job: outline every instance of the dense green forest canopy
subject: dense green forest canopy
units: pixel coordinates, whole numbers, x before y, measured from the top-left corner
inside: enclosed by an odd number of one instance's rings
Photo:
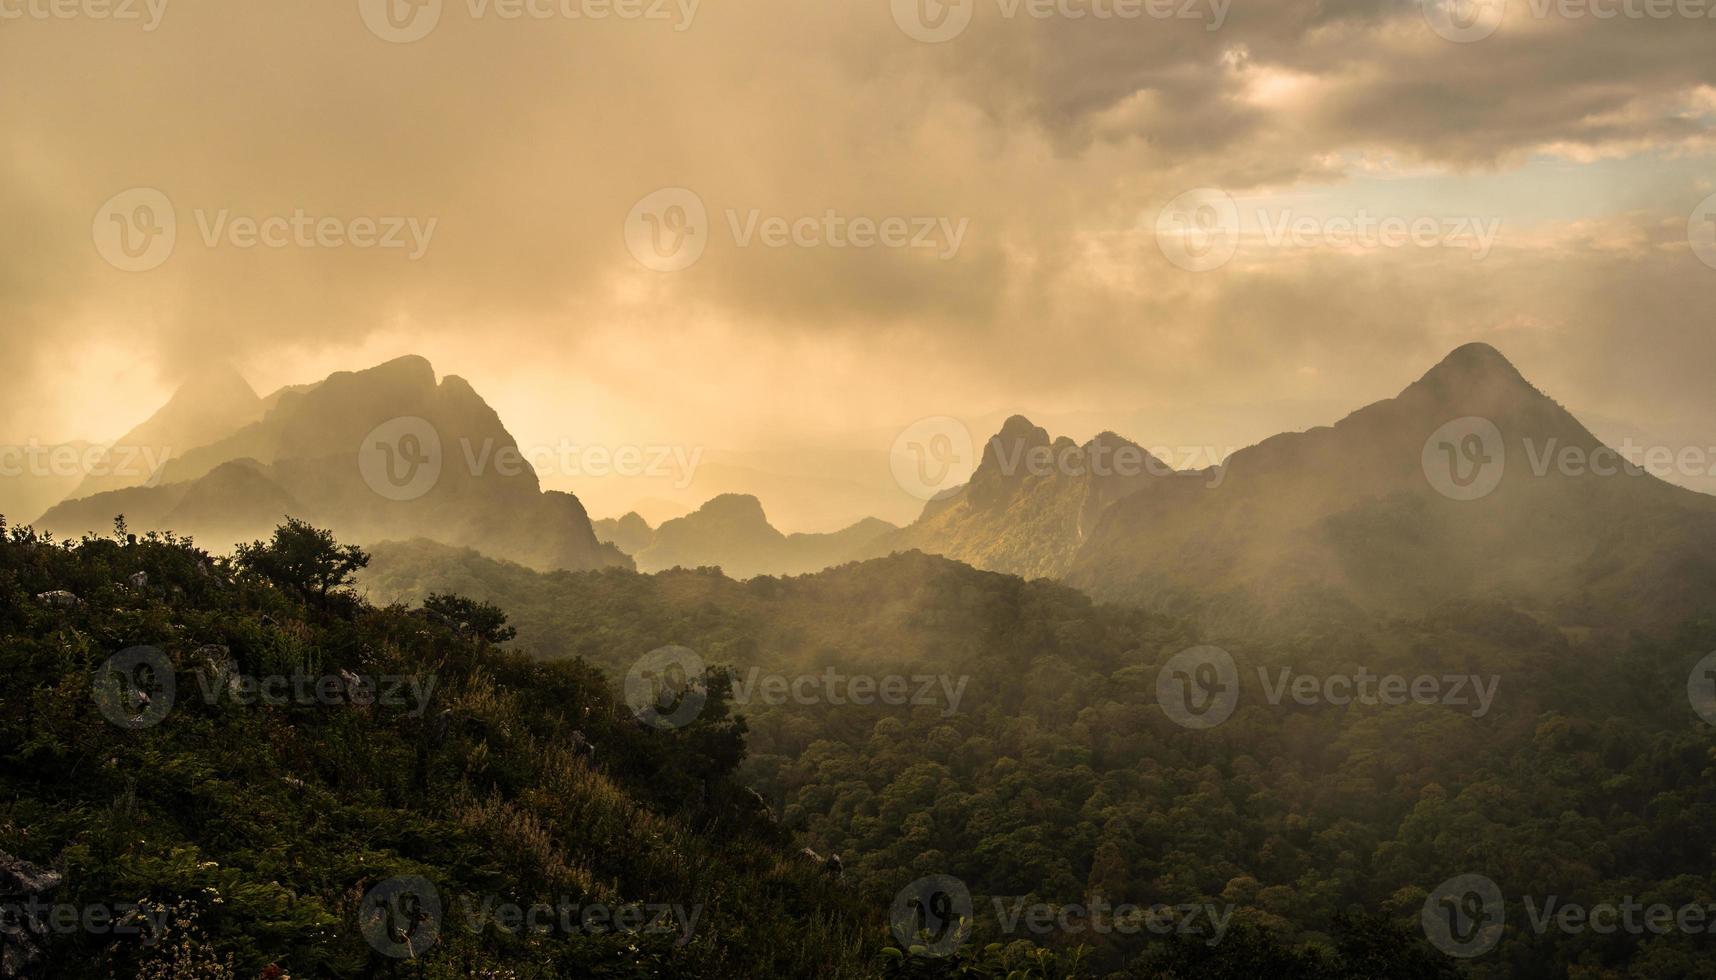
[[[373,596],[395,598],[448,590],[507,603],[522,648],[547,661],[579,657],[621,676],[640,655],[665,644],[682,644],[755,686],[736,710],[749,727],[749,752],[738,772],[813,849],[841,854],[849,877],[888,894],[925,875],[950,874],[970,888],[978,914],[973,943],[1024,936],[1060,949],[1091,945],[1090,969],[1216,971],[1264,954],[1275,970],[1311,956],[1313,975],[1339,975],[1343,955],[1365,960],[1365,937],[1395,937],[1376,944],[1469,976],[1716,976],[1706,932],[1537,928],[1526,910],[1531,900],[1592,907],[1632,900],[1678,908],[1716,901],[1716,734],[1688,703],[1688,672],[1716,643],[1710,621],[1665,636],[1569,629],[1494,602],[1450,602],[1421,617],[1376,621],[1315,611],[1256,630],[1214,636],[1176,619],[1104,604],[1047,581],[1029,582],[910,552],[798,578],[733,581],[713,570],[539,574],[468,552],[416,542],[381,546],[362,582]],[[1154,935],[1002,929],[997,920],[1019,901],[1089,909],[1093,901],[1229,910],[1228,937],[1211,949]],[[1459,962],[1430,948],[1419,918],[1433,890],[1462,873],[1491,878],[1506,899],[1506,933],[1488,954]],[[1158,703],[1156,684],[1166,662],[1191,647],[1212,643],[1231,653],[1241,688],[1231,719],[1203,732],[1175,725]],[[764,697],[766,676],[826,678],[828,671],[942,678],[925,703],[834,704],[830,698]],[[1433,677],[1439,696],[1424,703],[1301,703],[1287,690],[1300,676]]]
[[[1076,591],[910,552],[798,578],[734,581],[714,571],[542,573],[423,541],[355,549],[295,522],[225,560],[169,536],[119,534],[62,544],[19,529],[0,534],[0,745],[0,882],[25,882],[54,907],[114,909],[135,931],[76,929],[6,936],[8,956],[51,956],[58,976],[576,976],[1715,977],[1703,910],[1716,906],[1716,739],[1689,693],[1716,630],[1697,622],[1669,635],[1568,629],[1491,601],[1448,604],[1423,617],[1377,621],[1318,614],[1219,636],[1184,619],[1094,602]],[[642,725],[624,679],[644,655],[675,645],[701,658],[703,705],[685,725]],[[1160,686],[1190,650],[1231,657],[1232,715],[1205,729],[1177,724]],[[1476,956],[1458,959],[1426,923],[1448,881],[1476,875],[1495,886],[1504,913]],[[1297,679],[1396,677],[1440,682],[1434,698],[1340,700]],[[971,904],[949,907],[913,892],[924,880],[953,881]],[[530,908],[576,911],[561,924],[518,920]],[[1657,907],[1681,916],[1664,930],[1646,921]],[[439,915],[423,913],[417,883],[427,884]]]

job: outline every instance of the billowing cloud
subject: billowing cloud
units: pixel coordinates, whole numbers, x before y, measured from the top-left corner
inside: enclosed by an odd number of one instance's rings
[[[477,383],[524,438],[672,438],[762,450],[840,438],[861,449],[919,415],[1026,411],[1120,429],[1147,441],[1241,442],[1391,393],[1455,343],[1490,339],[1567,403],[1639,420],[1708,417],[1716,400],[1693,376],[1711,353],[1704,323],[1716,276],[1687,246],[1687,219],[1707,194],[1716,107],[1715,19],[1569,16],[1585,0],[1511,0],[1492,35],[1466,43],[1446,39],[1420,6],[1395,0],[1271,3],[1217,0],[964,0],[954,7],[874,0],[843,4],[453,0],[394,12],[440,10],[422,39],[396,44],[365,24],[368,0],[312,5],[167,4],[157,25],[84,18],[0,20],[0,337],[14,371],[0,397],[1,439],[112,437],[186,372],[231,359],[263,388],[361,358],[417,350]],[[1168,260],[1155,239],[1163,206],[1194,187],[1221,188],[1242,214],[1231,258],[1191,271]],[[119,269],[100,246],[105,203],[139,187],[159,192],[177,229],[170,255],[144,272]],[[676,272],[648,268],[627,244],[634,204],[665,187],[690,190],[695,229],[663,210],[642,233],[701,235],[697,262]],[[1499,229],[1482,257],[1449,243],[1390,245],[1327,234],[1343,221],[1465,221]],[[955,37],[929,44],[915,15],[969,12]],[[92,363],[116,379],[98,412],[74,384]],[[1314,222],[1311,240],[1281,238],[1301,218]]]

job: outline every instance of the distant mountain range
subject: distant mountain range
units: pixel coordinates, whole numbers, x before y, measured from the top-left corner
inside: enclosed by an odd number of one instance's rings
[[[1082,448],[1015,417],[990,441],[971,483],[928,503],[918,521],[876,544],[873,553],[910,548],[951,556],[988,570],[1061,579],[1103,599],[1166,609],[1194,604],[1242,616],[1284,612],[1307,602],[1340,604],[1375,613],[1420,613],[1455,597],[1481,595],[1539,607],[1554,605],[1562,622],[1599,621],[1623,612],[1671,620],[1698,608],[1701,584],[1716,581],[1716,499],[1619,466],[1619,457],[1487,344],[1458,349],[1397,397],[1368,406],[1332,426],[1277,436],[1233,454],[1217,468],[1177,473],[1124,440],[1106,433]],[[1095,467],[1096,448],[1140,462],[1124,467]]]
[[[1102,599],[1169,610],[1194,605],[1220,615],[1250,617],[1330,604],[1366,613],[1417,615],[1461,596],[1482,595],[1554,611],[1562,623],[1676,618],[1699,606],[1703,584],[1716,580],[1716,498],[1678,488],[1636,469],[1620,471],[1617,456],[1487,344],[1458,349],[1398,396],[1360,409],[1334,425],[1272,437],[1204,470],[1176,471],[1135,443],[1107,431],[1082,445],[1014,416],[987,443],[970,482],[935,499],[904,529],[872,517],[830,534],[783,534],[753,495],[725,493],[655,527],[636,513],[591,523],[576,496],[542,491],[529,465],[501,465],[516,444],[492,409],[459,377],[437,379],[428,361],[412,356],[259,397],[235,374],[198,379],[116,445],[154,446],[155,468],[88,479],[35,523],[62,536],[107,529],[120,513],[134,529],[174,529],[217,547],[262,535],[289,513],[361,542],[422,537],[542,569],[719,567],[732,578],[804,574],[846,562],[918,549],[997,572],[1062,580]]]
[[[770,525],[759,500],[752,495],[720,494],[691,514],[666,521],[653,530],[635,511],[617,519],[605,519],[594,523],[597,537],[632,556],[641,572],[653,572],[676,567],[693,568],[718,565],[729,577],[747,578],[759,575],[793,575],[809,573],[859,557],[877,541],[899,531],[896,526],[872,517],[837,532],[784,534]]]
[[[263,535],[289,514],[331,529],[345,539],[365,542],[419,536],[508,558],[539,569],[585,569],[632,563],[616,549],[598,542],[581,503],[570,493],[544,492],[497,415],[463,379],[450,375],[438,382],[429,361],[411,355],[359,372],[339,372],[313,385],[294,386],[258,400],[240,378],[190,384],[126,439],[172,449],[166,465],[127,486],[92,480],[35,522],[38,529],[66,536],[107,531],[118,514],[135,530],[174,530],[217,549]]]

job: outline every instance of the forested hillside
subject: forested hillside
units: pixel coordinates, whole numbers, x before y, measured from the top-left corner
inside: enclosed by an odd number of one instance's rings
[[[90,538],[64,545],[0,523],[0,883],[7,919],[0,941],[5,976],[102,977],[601,977],[869,975],[885,934],[880,913],[849,883],[806,860],[731,777],[743,751],[744,726],[729,715],[718,682],[697,722],[670,732],[643,729],[595,667],[563,658],[547,663],[493,645],[511,632],[498,609],[443,595],[418,608],[370,606],[343,587],[367,556],[301,524],[226,561],[169,536]]]
[[[1709,622],[1660,638],[1564,629],[1495,603],[1459,603],[1415,619],[1333,622],[1286,637],[1201,634],[1174,617],[1096,603],[1076,591],[910,553],[797,578],[736,582],[712,571],[543,573],[428,542],[378,545],[368,554],[295,523],[223,560],[170,537],[118,535],[63,544],[11,529],[0,542],[6,765],[0,783],[0,878],[11,906],[105,910],[112,928],[11,930],[3,953],[20,968],[73,976],[905,976],[1712,977],[1707,931],[1541,927],[1541,904],[1716,908],[1716,737],[1688,698],[1689,672],[1716,640]],[[1433,944],[1419,921],[1446,881],[1473,873],[1496,883],[1509,910],[1495,949],[1464,961]],[[652,728],[618,694],[639,657],[674,644],[702,657],[707,703],[681,724]],[[1192,726],[1163,700],[1161,678],[1211,643],[1232,656],[1232,715]],[[917,883],[946,876],[972,898],[954,948],[901,950],[897,904]],[[1299,677],[1429,677],[1436,697],[1383,700],[1302,699]]]
[[[827,673],[932,679],[900,704],[835,704],[819,679],[808,698],[770,697],[761,682],[735,711],[748,722],[751,752],[740,773],[814,849],[841,853],[848,875],[887,894],[924,875],[953,874],[977,897],[977,941],[1021,935],[998,927],[991,899],[1191,905],[1232,911],[1226,939],[1211,947],[1152,937],[1052,931],[1038,938],[1057,946],[1092,945],[1091,969],[1243,976],[1259,962],[1284,975],[1402,976],[1456,965],[1427,944],[1418,919],[1432,889],[1460,873],[1485,874],[1509,897],[1508,931],[1496,951],[1462,966],[1468,976],[1713,976],[1705,933],[1538,932],[1522,909],[1528,896],[1589,905],[1637,896],[1676,907],[1716,901],[1716,736],[1688,702],[1688,673],[1716,641],[1708,620],[1661,639],[1563,628],[1493,602],[1447,603],[1425,616],[1381,621],[1305,616],[1297,634],[1201,636],[1174,618],[1097,604],[1075,591],[910,553],[799,578],[734,582],[714,572],[545,574],[420,542],[380,547],[364,582],[376,597],[447,589],[508,600],[523,648],[550,661],[578,655],[621,675],[643,653],[670,642],[695,649],[708,664],[733,667],[739,687],[754,674],[825,678]],[[1173,656],[1211,642],[1232,653],[1240,692],[1231,718],[1206,731],[1176,725],[1158,701],[1159,676]],[[1270,690],[1300,676],[1431,677],[1436,697],[1402,703],[1304,703]],[[1379,947],[1398,959],[1384,973],[1345,962],[1368,962]]]

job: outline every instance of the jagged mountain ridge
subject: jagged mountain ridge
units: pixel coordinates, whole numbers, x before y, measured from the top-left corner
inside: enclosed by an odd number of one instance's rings
[[[215,547],[264,534],[288,514],[333,529],[343,537],[364,542],[418,536],[470,547],[541,569],[581,569],[631,564],[620,552],[597,541],[583,507],[572,493],[542,492],[534,471],[508,454],[518,447],[496,414],[465,380],[450,375],[437,382],[433,367],[422,357],[407,356],[358,372],[339,372],[316,384],[281,390],[264,416],[211,443],[180,453],[164,467],[156,485],[123,489],[65,502],[38,520],[40,529],[66,535],[105,530],[120,513],[135,530],[161,529],[190,534]],[[427,451],[428,440],[439,444],[439,456],[426,485],[396,493],[378,478],[375,468],[395,465],[376,452]],[[416,442],[383,445],[403,431]]]
[[[1419,613],[1456,597],[1492,596],[1529,606],[1554,606],[1563,619],[1599,621],[1610,614],[1668,620],[1691,612],[1699,603],[1695,583],[1716,577],[1716,499],[1673,486],[1639,470],[1604,476],[1562,461],[1617,459],[1572,414],[1533,386],[1493,346],[1472,343],[1457,350],[1394,398],[1364,407],[1331,426],[1277,436],[1231,455],[1219,481],[1165,481],[1155,493],[1132,495],[1108,510],[1064,577],[1097,597],[1159,607],[1226,599],[1234,611],[1279,611],[1312,594],[1331,596],[1374,613]],[[1439,490],[1442,465],[1469,468],[1485,457],[1499,461],[1494,489],[1468,500]],[[1438,432],[1464,418],[1493,423],[1499,453],[1459,435],[1443,442]]]
[[[981,462],[968,483],[928,501],[917,522],[877,542],[870,554],[916,549],[964,561],[978,568],[1031,578],[1062,576],[1071,565],[1074,555],[1094,530],[1102,513],[1115,502],[1178,474],[1139,445],[1107,431],[1080,445],[1065,437],[1056,439],[1024,417],[1015,415],[985,445]]]

